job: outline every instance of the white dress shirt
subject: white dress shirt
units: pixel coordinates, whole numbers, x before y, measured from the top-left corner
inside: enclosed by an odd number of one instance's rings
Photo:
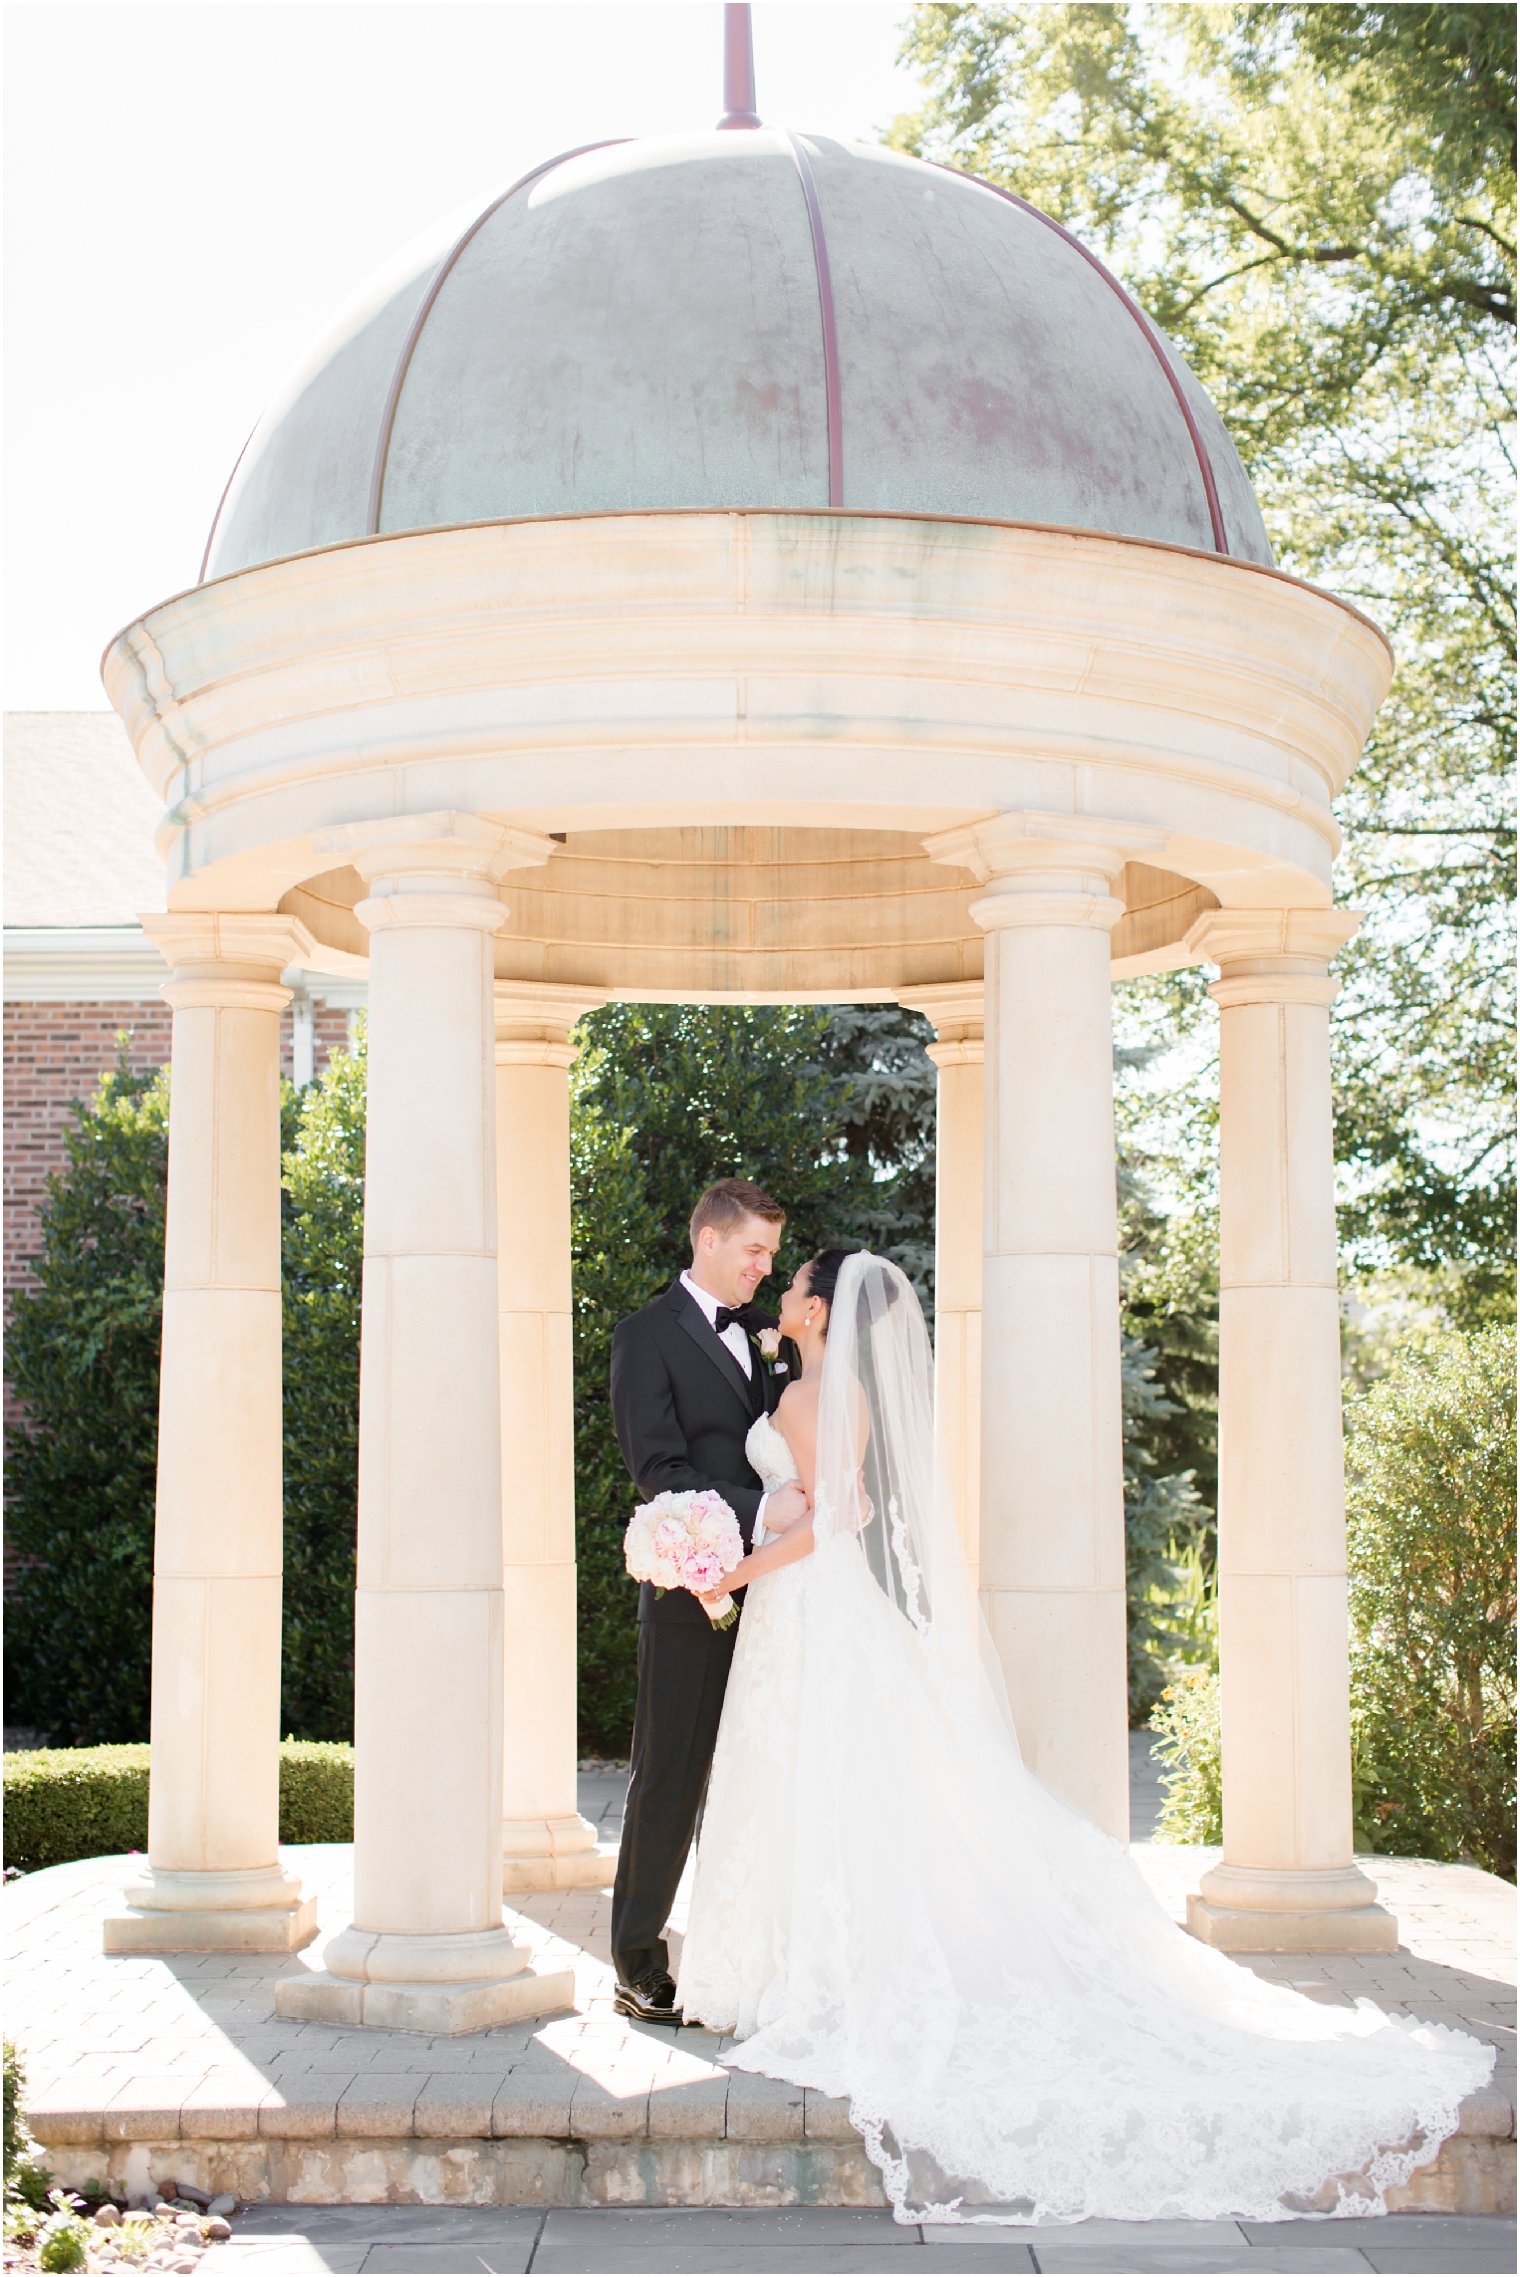
[[[720,1340],[738,1362],[747,1377],[753,1379],[754,1366],[752,1350],[746,1332],[738,1322],[732,1322],[724,1330]],[[682,1272],[681,1284],[699,1305],[710,1325],[716,1328],[716,1317],[720,1300],[699,1286],[688,1272]]]
[[[747,1377],[753,1380],[755,1361],[747,1334],[739,1323],[733,1322],[725,1329],[720,1340],[743,1369]],[[716,1329],[716,1316],[720,1300],[698,1285],[687,1270],[680,1275],[681,1284],[702,1310],[710,1325]],[[752,1533],[751,1548],[758,1548],[765,1539],[764,1513],[769,1496],[765,1494],[759,1503]]]

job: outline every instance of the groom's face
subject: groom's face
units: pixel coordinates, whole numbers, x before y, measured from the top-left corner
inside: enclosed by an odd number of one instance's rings
[[[694,1270],[702,1286],[723,1303],[735,1307],[748,1304],[771,1271],[783,1228],[769,1220],[750,1215],[724,1234],[711,1227],[702,1228]]]

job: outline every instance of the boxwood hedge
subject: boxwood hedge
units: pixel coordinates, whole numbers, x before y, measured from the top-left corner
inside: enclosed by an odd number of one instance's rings
[[[29,1872],[75,1859],[147,1850],[150,1749],[145,1743],[72,1749],[47,1749],[11,1753],[4,1756],[5,1858],[6,1866]],[[353,1749],[345,1743],[286,1740],[280,1746],[280,1840],[289,1843],[351,1841],[353,1820]]]

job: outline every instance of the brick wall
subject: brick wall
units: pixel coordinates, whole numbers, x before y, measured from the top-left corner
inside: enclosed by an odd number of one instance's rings
[[[4,1009],[4,1295],[7,1314],[13,1291],[26,1285],[39,1244],[37,1212],[46,1198],[46,1179],[65,1165],[64,1134],[71,1121],[71,1101],[90,1098],[102,1073],[116,1064],[118,1032],[128,1033],[128,1057],[133,1068],[155,1069],[170,1057],[171,1012],[161,1000],[86,1003],[6,1002]],[[346,1010],[320,1005],[315,1008],[315,1063],[320,1073],[331,1050],[348,1042],[349,1016]],[[282,1022],[282,1070],[292,1072],[292,1019],[288,1006]],[[7,1423],[14,1414],[8,1383],[3,1404]]]

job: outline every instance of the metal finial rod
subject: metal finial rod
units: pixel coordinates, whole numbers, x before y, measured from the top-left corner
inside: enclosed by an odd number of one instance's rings
[[[719,129],[754,129],[762,124],[755,107],[756,102],[751,9],[746,0],[733,4],[725,4],[724,113],[717,123]]]

